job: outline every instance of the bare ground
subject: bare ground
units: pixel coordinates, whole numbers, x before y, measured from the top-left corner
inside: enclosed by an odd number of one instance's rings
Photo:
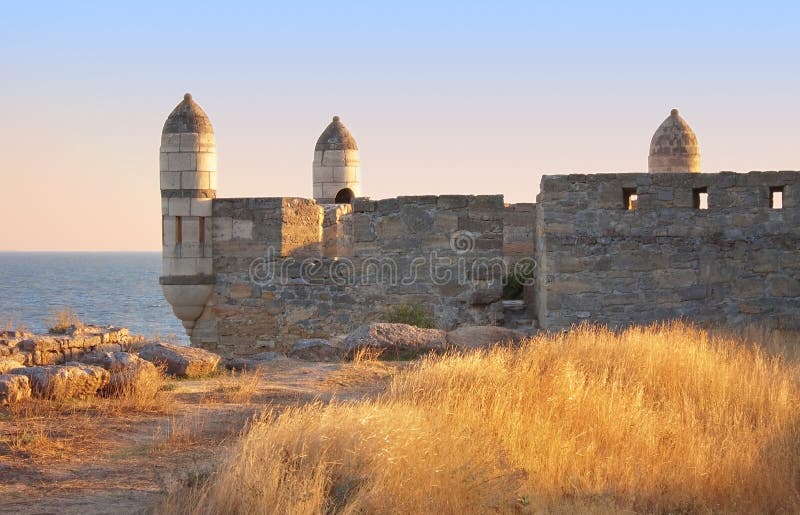
[[[317,400],[321,401],[357,399],[376,395],[384,389],[392,372],[405,365],[380,362],[329,364],[286,360],[269,363],[252,376],[252,394],[233,403],[225,393],[225,376],[197,380],[169,380],[160,396],[160,407],[152,412],[115,413],[113,409],[99,410],[90,402],[37,410],[22,416],[12,410],[0,410],[0,513],[29,514],[146,513],[163,494],[206,474],[252,418],[266,410],[300,405]]]

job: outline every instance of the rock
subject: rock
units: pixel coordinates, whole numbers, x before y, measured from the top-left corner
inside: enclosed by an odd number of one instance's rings
[[[195,378],[209,375],[215,371],[220,361],[220,356],[202,349],[165,343],[153,343],[144,346],[139,353],[140,357],[157,365],[162,365],[166,367],[166,372],[174,376],[189,378]]]
[[[0,374],[6,374],[11,370],[24,367],[24,356],[17,354],[19,355],[12,355],[5,357],[0,357]]]
[[[21,375],[2,374],[0,377],[0,405],[9,405],[17,403],[31,397],[31,390],[29,380],[27,376]]]
[[[316,338],[312,339],[302,339],[295,342],[288,354],[292,358],[308,361],[331,362],[340,361],[342,352],[339,348],[331,344],[328,340]]]
[[[40,397],[61,399],[70,398],[83,398],[94,395],[108,384],[110,379],[110,373],[101,367],[72,362],[64,365],[39,366],[20,368],[11,371],[12,374],[26,376],[30,381],[30,385],[34,395]]]
[[[116,395],[132,391],[142,382],[157,377],[160,373],[154,364],[141,358],[137,355],[125,352],[104,352],[84,356],[83,362],[99,366],[109,371],[110,375],[109,383],[103,390],[104,394]]]
[[[445,331],[437,329],[427,329],[399,323],[373,323],[359,327],[344,340],[345,357],[352,358],[356,351],[363,348],[369,348],[380,349],[384,351],[383,357],[391,359],[408,359],[429,352],[440,352],[446,349],[447,343]]]
[[[139,336],[132,336],[127,329],[110,326],[104,327],[89,326],[70,328],[63,334],[29,335],[16,344],[19,351],[25,355],[27,365],[49,365],[62,364],[68,361],[83,360],[83,355],[95,353],[120,351],[144,339]]]
[[[450,347],[461,350],[485,349],[496,345],[507,344],[517,344],[523,340],[526,336],[524,333],[511,329],[495,326],[464,326],[447,333],[447,341]]]
[[[268,362],[288,359],[283,354],[276,352],[263,352],[252,356],[239,358],[232,358],[228,360],[225,365],[228,369],[237,371],[248,370],[254,370]]]

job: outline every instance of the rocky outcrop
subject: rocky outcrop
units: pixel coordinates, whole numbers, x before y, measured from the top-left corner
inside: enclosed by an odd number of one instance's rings
[[[340,361],[342,356],[342,351],[339,347],[332,345],[330,341],[325,339],[313,338],[315,339],[301,339],[294,343],[291,349],[288,353],[288,356],[293,358],[307,361],[328,362],[333,362]]]
[[[233,358],[226,361],[225,366],[230,370],[240,371],[247,370],[256,370],[261,367],[270,362],[285,360],[288,358],[281,353],[268,351],[270,352],[264,352],[247,357]]]
[[[466,326],[454,330],[447,333],[447,341],[449,347],[459,350],[487,349],[497,345],[514,345],[519,343],[527,336],[519,331],[497,326]]]
[[[345,357],[352,358],[358,350],[366,348],[383,350],[382,356],[387,359],[409,359],[430,352],[441,352],[447,348],[446,332],[438,329],[424,329],[405,324],[393,323],[372,323],[358,327],[343,342]]]
[[[62,364],[68,361],[82,360],[83,355],[100,352],[112,352],[121,351],[144,340],[141,336],[130,335],[128,329],[111,326],[104,327],[89,325],[80,327],[73,327],[64,334],[53,334],[35,335],[23,332],[11,331],[0,333],[0,360],[4,357],[12,357],[29,366]]]
[[[154,343],[143,346],[139,353],[140,357],[159,366],[164,366],[167,373],[174,376],[188,378],[195,378],[209,375],[215,371],[221,359],[219,355],[198,348],[174,345],[167,343]]]
[[[28,377],[22,375],[2,374],[0,377],[0,406],[15,404],[31,397],[31,390]]]
[[[29,380],[34,395],[38,397],[59,399],[74,398],[83,398],[95,395],[109,383],[111,373],[100,367],[72,362],[64,365],[37,366],[21,368],[12,370],[10,374],[26,376]]]

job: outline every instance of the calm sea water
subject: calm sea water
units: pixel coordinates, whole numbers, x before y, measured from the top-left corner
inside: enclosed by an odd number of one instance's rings
[[[46,321],[53,311],[65,307],[72,308],[85,323],[128,327],[133,333],[147,335],[175,335],[180,342],[189,343],[179,319],[174,316],[169,305],[164,298],[158,282],[161,265],[161,255],[157,252],[125,253],[14,253],[0,253],[0,323],[9,320],[23,323],[30,331],[46,331]]]

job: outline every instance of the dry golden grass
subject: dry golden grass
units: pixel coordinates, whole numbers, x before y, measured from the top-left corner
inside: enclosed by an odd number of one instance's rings
[[[50,333],[57,334],[62,334],[67,332],[72,327],[80,328],[83,327],[83,323],[79,318],[73,309],[67,307],[51,311],[51,316],[46,320],[46,324]]]
[[[153,438],[153,443],[150,449],[151,454],[158,455],[168,452],[179,452],[191,448],[197,444],[202,440],[205,429],[206,419],[202,416],[188,416],[183,418],[172,417],[168,425],[163,428],[159,426],[154,433]]]
[[[491,352],[428,358],[394,378],[389,391],[378,399],[349,403],[316,404],[265,416],[244,435],[217,472],[203,484],[175,493],[158,509],[171,513],[402,513],[571,512],[742,513],[797,512],[800,508],[800,426],[798,366],[776,347],[767,350],[681,324],[633,328],[617,335],[600,328],[584,326],[567,334],[535,338],[517,350],[495,349]]]
[[[7,315],[2,315],[0,318],[0,332],[7,331],[27,332],[28,328],[20,321],[16,317]]]
[[[214,388],[203,397],[203,401],[207,403],[222,403],[247,404],[251,402],[253,396],[257,393],[260,382],[261,369],[237,371],[233,370],[222,372],[212,380],[215,382]]]
[[[171,412],[174,408],[174,398],[163,391],[166,383],[165,367],[152,367],[147,363],[142,363],[121,372],[124,376],[115,383],[111,384],[103,393],[107,398],[107,402],[101,404],[108,414],[114,413],[119,414],[130,412],[162,413]]]

